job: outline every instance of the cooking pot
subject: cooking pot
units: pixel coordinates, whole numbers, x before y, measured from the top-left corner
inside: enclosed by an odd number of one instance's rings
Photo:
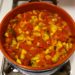
[[[15,66],[15,67],[24,71],[27,71],[40,73],[45,71],[49,71],[54,69],[66,62],[69,58],[74,52],[75,48],[75,40],[74,41],[75,35],[75,29],[74,22],[70,15],[65,11],[61,8],[55,5],[49,3],[43,2],[32,2],[28,3],[18,6],[9,12],[3,19],[0,25],[0,38],[1,50],[4,55],[7,59],[7,61],[8,59],[10,63],[13,63],[11,64]],[[61,61],[60,61],[53,65],[48,68],[43,68],[45,67],[39,68],[35,68],[21,65],[17,63],[12,59],[10,57],[6,52],[4,48],[4,34],[8,26],[7,26],[9,22],[10,19],[14,18],[17,14],[29,11],[31,10],[47,10],[51,12],[55,12],[59,14],[68,24],[72,33],[73,42],[73,46],[74,46],[72,49],[73,50],[70,50],[68,55]]]

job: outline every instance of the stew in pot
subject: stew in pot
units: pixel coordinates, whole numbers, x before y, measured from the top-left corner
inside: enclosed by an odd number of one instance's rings
[[[52,65],[58,62],[59,61],[63,60],[70,50],[71,50],[72,46],[72,40],[71,35],[72,35],[67,22],[64,20],[63,19],[61,16],[56,13],[51,12],[44,10],[38,11],[40,10],[33,10],[31,11],[26,12],[19,14],[18,14],[12,19],[11,19],[9,23],[6,31],[4,35],[5,37],[5,48],[7,53],[14,61],[18,63],[26,66],[37,67],[49,67],[47,66]]]

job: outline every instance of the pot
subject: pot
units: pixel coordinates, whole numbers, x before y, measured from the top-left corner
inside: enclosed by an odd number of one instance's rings
[[[32,10],[37,10],[35,9],[40,10],[48,10],[49,11],[58,13],[69,25],[70,29],[72,33],[72,36],[74,44],[73,44],[75,47],[75,39],[74,41],[75,35],[75,29],[74,22],[70,15],[65,11],[61,8],[55,5],[49,3],[43,2],[33,2],[29,3],[18,6],[9,12],[3,19],[0,26],[0,38],[1,50],[4,55],[7,59],[8,61],[9,59],[9,62],[17,68],[24,71],[27,71],[35,73],[39,73],[49,71],[51,71],[56,68],[59,67],[59,66],[64,64],[74,52],[75,48],[74,46],[73,49],[69,52],[68,56],[67,56],[61,61],[60,61],[57,63],[48,68],[42,68],[44,67],[40,68],[35,68],[21,65],[17,63],[9,57],[9,55],[5,52],[4,45],[4,34],[6,30],[9,20],[15,17],[17,14]]]

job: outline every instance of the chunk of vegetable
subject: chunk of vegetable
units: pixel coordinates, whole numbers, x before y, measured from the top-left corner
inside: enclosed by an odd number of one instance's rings
[[[17,41],[14,39],[13,39],[11,44],[12,46],[17,45]]]
[[[21,60],[17,58],[16,62],[20,64],[22,64]]]
[[[67,51],[72,48],[72,43],[63,43],[63,44]]]
[[[52,24],[50,25],[51,35],[53,35],[57,30],[57,26]]]
[[[21,35],[17,36],[17,40],[20,41],[24,41],[25,40],[25,36],[23,34],[19,34]]]
[[[40,29],[40,27],[38,25],[34,27],[34,31],[39,31]]]
[[[43,37],[42,37],[44,41],[47,41],[49,39],[49,35],[46,31],[43,35]]]
[[[48,47],[45,51],[45,54],[49,54],[53,49],[53,46]]]
[[[25,54],[28,52],[24,49],[22,49],[21,53],[20,58],[23,59],[25,58]]]
[[[47,55],[44,57],[48,60],[50,60],[52,57],[49,55]]]
[[[9,33],[7,31],[5,34],[5,37],[8,37],[9,35]]]
[[[28,40],[26,41],[27,45],[32,45],[32,41]]]
[[[40,55],[39,54],[37,55],[31,59],[32,66],[35,67],[37,66],[37,64],[40,60]]]
[[[59,53],[57,53],[53,56],[55,57],[52,57],[52,62],[54,63],[58,61],[59,57]]]
[[[58,41],[56,46],[57,48],[58,51],[61,47],[62,48],[63,45],[61,41]]]
[[[40,32],[36,31],[32,33],[34,34],[32,35],[37,36],[41,36]]]

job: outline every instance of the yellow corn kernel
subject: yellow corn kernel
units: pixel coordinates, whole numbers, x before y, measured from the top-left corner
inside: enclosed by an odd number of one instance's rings
[[[33,60],[38,60],[39,58],[40,57],[36,56],[31,59]]]
[[[57,45],[55,46],[57,46],[57,50],[61,48],[63,45],[61,41],[58,41]]]
[[[16,49],[20,48],[19,47],[19,44],[21,43],[17,43]]]
[[[49,48],[50,50],[54,50],[52,49],[55,47],[51,46]]]
[[[33,16],[31,17],[34,21],[36,17],[37,19],[37,16]]]
[[[17,58],[16,62],[20,64],[22,64],[21,60]]]
[[[12,46],[16,45],[17,43],[15,39],[13,39],[12,42]]]
[[[37,25],[35,24],[38,20],[37,16],[32,16],[30,20],[30,23],[33,23],[33,25]]]
[[[49,35],[46,33],[44,34],[43,35],[43,40],[45,41],[49,39]]]
[[[54,34],[57,30],[57,26],[52,24],[51,23],[50,28],[51,32]]]
[[[24,49],[23,48],[21,54],[26,54],[28,52]]]
[[[70,50],[68,49],[72,48],[72,43],[65,43],[64,41],[63,46],[67,49],[65,50]]]
[[[65,48],[66,46],[66,50],[70,50],[68,49],[72,48],[72,43],[66,43]]]
[[[24,59],[25,57],[25,55],[23,54],[21,54],[20,59]]]
[[[40,60],[36,60],[37,64]]]
[[[5,34],[5,37],[8,37],[9,35],[7,31]]]
[[[48,61],[49,59],[50,61],[51,57],[50,55],[46,55],[45,57]]]
[[[30,60],[39,60],[40,55],[37,55]]]
[[[40,32],[36,32],[38,31],[34,32],[33,31],[33,35],[37,36],[41,36]]]
[[[56,53],[52,59],[52,63],[53,61],[54,63],[58,61],[59,57],[59,56],[58,52],[57,55]]]
[[[45,54],[49,54],[53,49],[53,46],[50,46],[50,47],[46,49]]]
[[[27,40],[32,41],[33,39],[31,37],[27,36],[26,39]]]
[[[50,52],[50,50],[48,49],[46,49],[45,54],[51,53]]]
[[[32,42],[28,40],[26,41],[27,45],[31,45],[32,43]]]
[[[37,22],[38,20],[37,16],[32,16],[30,22]]]
[[[20,58],[23,59],[25,58],[25,54],[28,52],[24,49],[22,49],[21,53]]]
[[[25,40],[25,36],[22,34],[18,36],[17,39],[19,41],[24,41]]]
[[[40,58],[39,54],[37,55],[31,59],[32,67],[37,67],[37,63],[41,60],[38,59]]]
[[[37,67],[38,66],[37,63],[32,62],[32,67]]]
[[[40,29],[39,25],[38,25],[34,27],[34,31],[39,31]]]

